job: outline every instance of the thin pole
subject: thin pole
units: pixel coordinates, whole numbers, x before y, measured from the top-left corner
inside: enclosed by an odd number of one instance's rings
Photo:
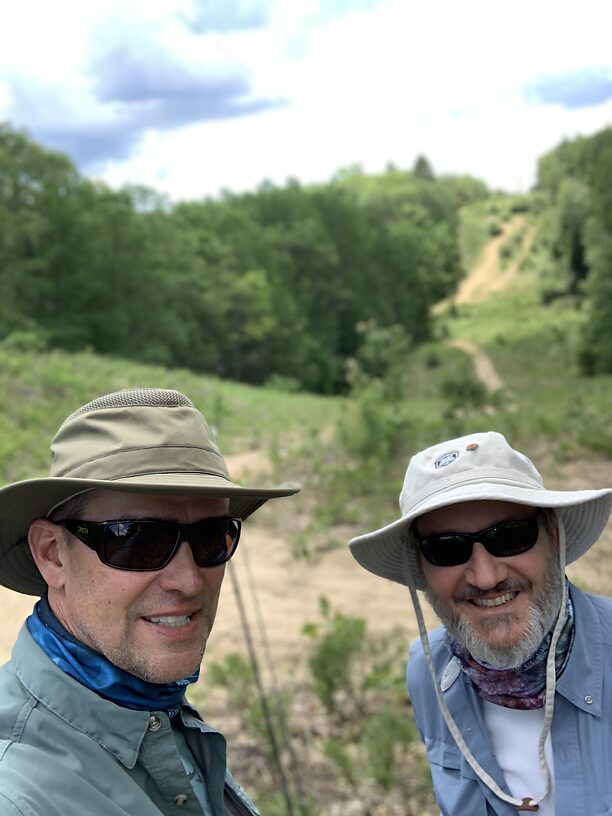
[[[299,810],[303,814],[302,801],[304,797],[304,790],[302,785],[299,764],[291,740],[289,732],[285,706],[280,691],[271,651],[253,574],[251,568],[247,546],[241,552],[241,559],[245,565],[247,576],[247,583],[251,596],[263,649],[264,659],[271,681],[279,714],[283,744],[289,755],[292,775],[299,798]]]
[[[289,789],[283,767],[267,700],[263,686],[253,643],[235,570],[230,561],[229,566],[229,572],[238,607],[239,613],[255,681],[258,689],[260,700],[272,751],[273,759],[277,769],[284,798],[286,803],[288,816],[294,816],[293,806]]]

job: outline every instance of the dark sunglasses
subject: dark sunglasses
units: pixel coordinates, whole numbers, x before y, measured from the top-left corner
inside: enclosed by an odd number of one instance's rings
[[[490,554],[496,557],[509,557],[526,552],[535,545],[539,534],[539,523],[544,514],[540,511],[534,515],[523,519],[500,523],[484,530],[472,533],[447,533],[423,536],[414,531],[416,541],[423,557],[434,566],[456,566],[468,562],[471,556],[474,542],[480,542]]]
[[[160,570],[169,563],[183,541],[189,542],[195,563],[200,567],[215,567],[226,563],[233,555],[237,547],[241,530],[241,518],[211,517],[192,524],[180,524],[175,522],[154,520],[133,520],[127,519],[99,522],[68,519],[59,523],[83,543],[96,552],[102,563],[117,569],[136,571],[149,571]]]

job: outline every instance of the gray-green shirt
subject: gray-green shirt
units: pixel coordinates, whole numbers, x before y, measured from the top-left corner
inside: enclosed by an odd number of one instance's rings
[[[49,659],[23,626],[14,648],[11,661],[0,669],[0,815],[8,816],[129,816],[258,816],[258,811],[226,769],[226,744],[223,735],[200,720],[195,710],[185,702],[177,719],[182,753],[187,745],[205,787],[205,795],[196,796],[183,762],[168,716],[163,712],[141,712],[124,708],[102,698],[67,675]]]

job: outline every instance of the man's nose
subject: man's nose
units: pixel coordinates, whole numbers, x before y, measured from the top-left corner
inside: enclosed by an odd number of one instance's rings
[[[470,584],[480,589],[485,590],[492,589],[503,580],[507,577],[507,566],[504,559],[491,555],[480,542],[474,542],[471,557],[467,564],[465,578]]]
[[[202,570],[195,562],[189,542],[183,541],[168,564],[160,572],[160,585],[166,590],[180,591],[188,595],[197,593],[201,590],[203,582]]]

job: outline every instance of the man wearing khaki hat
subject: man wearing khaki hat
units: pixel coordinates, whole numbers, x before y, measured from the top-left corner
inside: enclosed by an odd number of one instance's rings
[[[607,524],[612,498],[612,490],[549,491],[529,458],[511,448],[501,433],[477,433],[433,446],[415,455],[410,461],[400,497],[401,518],[383,528],[352,540],[349,544],[355,559],[370,572],[409,586],[421,636],[411,649],[406,676],[416,721],[427,751],[437,800],[444,816],[509,815],[518,811],[537,811],[545,816],[601,816],[612,813],[612,600],[584,593],[565,579],[565,565],[579,558],[596,542]],[[422,589],[443,625],[427,635],[417,592]]]
[[[5,816],[27,816],[204,814],[208,816],[247,816],[258,812],[226,768],[225,741],[185,700],[185,688],[196,680],[215,616],[225,565],[237,548],[242,521],[269,499],[292,495],[296,488],[244,488],[232,482],[205,419],[186,396],[172,390],[136,389],[106,395],[80,408],[63,422],[53,441],[50,476],[11,484],[0,491],[0,583],[18,592],[42,596],[19,634],[10,662],[0,669],[0,812]]]

